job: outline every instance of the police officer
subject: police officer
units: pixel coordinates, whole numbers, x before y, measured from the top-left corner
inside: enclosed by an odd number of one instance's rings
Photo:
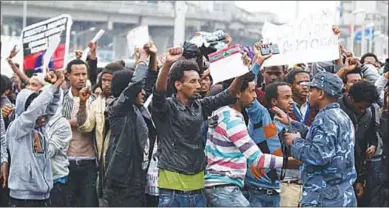
[[[302,84],[310,87],[309,101],[311,106],[320,111],[309,128],[298,122],[294,121],[288,122],[289,119],[286,114],[278,109],[273,109],[277,115],[276,119],[280,120],[283,123],[292,125],[300,133],[294,133],[288,132],[284,135],[286,143],[291,146],[291,153],[294,158],[303,162],[302,178],[303,186],[303,192],[300,204],[302,206],[357,206],[353,185],[357,177],[355,168],[354,153],[354,128],[352,122],[345,112],[341,110],[337,100],[341,94],[343,86],[342,80],[335,75],[328,72],[320,72],[313,78],[312,82],[306,82]]]

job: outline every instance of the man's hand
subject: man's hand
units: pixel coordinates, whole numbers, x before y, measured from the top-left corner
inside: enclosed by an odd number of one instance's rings
[[[225,44],[226,43],[229,47],[232,42],[232,39],[230,35],[228,34],[226,34]]]
[[[244,53],[242,57],[243,62],[245,66],[250,66],[251,64],[251,60],[249,56],[248,57],[247,53]]]
[[[332,26],[332,30],[335,35],[339,36],[341,31],[340,30],[338,26]]]
[[[90,42],[88,43],[89,51],[90,51],[89,58],[92,60],[96,60],[97,58],[96,52],[97,44],[96,42]]]
[[[144,48],[148,54],[149,53],[151,55],[156,55],[158,50],[156,46],[153,42],[153,41],[150,40],[147,44],[145,44]]]
[[[364,194],[364,188],[362,184],[363,183],[355,183],[355,189],[357,196],[357,198],[361,198]]]
[[[8,118],[8,117],[11,113],[15,111],[15,109],[11,104],[7,104],[1,109],[2,111],[2,115],[4,119],[7,118]]]
[[[299,132],[297,133],[285,133],[285,136],[284,134],[286,145],[287,143],[290,147],[291,146],[293,141],[297,138],[301,138],[301,134]]]
[[[182,56],[183,50],[181,47],[178,47],[174,48],[169,48],[168,50],[168,54],[167,52],[165,63],[168,64],[172,64],[176,61]]]
[[[44,80],[49,83],[52,84],[56,83],[57,79],[58,79],[57,74],[52,71],[48,71],[50,72],[46,73],[45,78]]]
[[[86,86],[88,87],[85,87],[81,89],[79,95],[81,104],[82,103],[86,103],[86,102],[91,94],[91,90],[90,87]]]
[[[262,65],[265,61],[265,60],[269,59],[272,55],[272,53],[270,50],[270,54],[264,56],[261,54],[260,47],[265,47],[268,45],[263,44],[263,40],[261,40],[261,41],[254,44],[253,48],[255,56],[255,61],[258,65]]]
[[[269,110],[275,114],[274,120],[275,119],[279,121],[285,125],[289,125],[289,124],[292,120],[284,111],[277,107],[273,107]]]
[[[16,49],[16,44],[10,52],[10,56],[9,54],[8,58],[11,59],[16,56],[19,51],[19,50]]]
[[[366,156],[368,159],[373,158],[371,157],[375,154],[376,150],[376,146],[373,145],[369,147],[366,151]]]
[[[389,80],[389,72],[385,72],[387,73],[384,73],[384,77],[388,80]]]
[[[350,72],[354,70],[355,70],[355,69],[359,64],[358,60],[356,58],[350,57],[345,59],[347,60],[346,61],[344,66],[343,67],[346,72]]]
[[[1,178],[0,182],[2,179],[2,188],[6,188],[8,179],[8,162],[3,162],[1,165],[1,171],[0,180]]]
[[[83,53],[84,52],[80,50],[76,50],[75,52],[75,56],[77,60],[78,59],[82,58]]]

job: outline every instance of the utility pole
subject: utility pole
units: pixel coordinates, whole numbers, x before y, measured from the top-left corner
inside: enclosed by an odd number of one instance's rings
[[[23,1],[23,30],[26,26],[27,22],[27,1]]]
[[[175,4],[175,12],[174,31],[174,46],[178,46],[183,44],[185,37],[185,19],[187,10],[187,6],[185,1],[176,1]]]
[[[356,17],[355,12],[354,14],[356,7],[356,2],[354,1],[350,2],[352,3],[352,8],[351,13],[352,17],[351,18],[350,35],[350,50],[354,55],[354,38],[355,34],[354,33],[355,29]]]

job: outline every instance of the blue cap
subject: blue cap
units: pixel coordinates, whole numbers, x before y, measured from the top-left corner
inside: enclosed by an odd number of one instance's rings
[[[341,79],[336,75],[328,72],[320,72],[316,74],[311,82],[305,82],[301,83],[301,85],[313,87],[321,89],[331,96],[336,97],[338,97],[342,95],[343,83]]]

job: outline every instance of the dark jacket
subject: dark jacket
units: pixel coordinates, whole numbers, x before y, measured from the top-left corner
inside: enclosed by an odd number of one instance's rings
[[[145,153],[149,155],[148,144],[148,139],[151,137],[155,138],[155,134],[152,125],[150,116],[147,111],[143,106],[136,106],[135,101],[138,94],[144,86],[144,82],[148,71],[147,66],[143,65],[138,65],[136,69],[133,77],[127,88],[123,91],[119,97],[109,104],[108,109],[108,115],[112,134],[117,136],[114,141],[114,147],[110,149],[111,155],[107,159],[109,161],[105,175],[104,197],[108,199],[120,195],[132,196],[143,195],[145,190],[148,163],[149,159],[145,159]],[[151,139],[150,144],[155,140]],[[147,150],[145,151],[145,146]]]
[[[369,146],[374,145],[377,147],[378,143],[377,130],[375,119],[373,119],[373,114],[371,108],[366,109],[366,113],[362,115],[358,115],[353,108],[349,103],[346,96],[344,96],[338,100],[338,102],[342,110],[349,116],[353,123],[355,131],[355,151],[354,149],[355,157],[355,164],[358,175],[357,182],[362,182],[365,180],[366,176],[364,164],[366,157],[365,152]]]
[[[184,105],[177,100],[175,96],[171,98],[166,98],[166,93],[159,93],[154,92],[150,106],[150,111],[157,130],[158,138],[158,155],[159,159],[158,168],[188,175],[194,175],[204,170],[206,163],[206,159],[204,151],[204,146],[201,131],[201,127],[203,123],[213,111],[223,106],[235,103],[237,98],[229,96],[229,91],[225,90],[217,95],[194,100],[190,106]]]

